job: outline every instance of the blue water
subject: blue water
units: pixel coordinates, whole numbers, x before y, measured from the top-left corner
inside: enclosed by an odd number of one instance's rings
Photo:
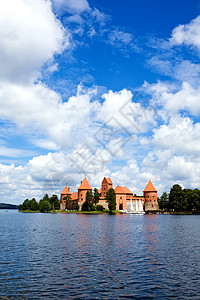
[[[8,299],[54,299],[58,298],[65,299],[123,299],[127,298],[134,299],[200,299],[200,216],[146,215],[142,216],[126,215],[87,215],[65,214],[42,214],[20,213],[13,211],[0,211],[0,297],[8,297]]]

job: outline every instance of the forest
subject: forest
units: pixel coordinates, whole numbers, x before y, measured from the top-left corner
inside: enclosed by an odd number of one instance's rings
[[[158,200],[160,210],[161,209],[162,210],[180,212],[195,212],[199,213],[200,211],[200,190],[196,188],[194,189],[188,189],[184,188],[184,189],[178,184],[174,184],[170,190],[169,194],[165,192],[162,195]]]

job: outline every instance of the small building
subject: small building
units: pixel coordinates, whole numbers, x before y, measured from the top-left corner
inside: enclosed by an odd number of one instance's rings
[[[133,198],[133,194],[127,187],[123,186],[118,186],[115,188],[116,202],[116,210],[127,210],[127,206],[129,206],[130,200],[131,199]]]

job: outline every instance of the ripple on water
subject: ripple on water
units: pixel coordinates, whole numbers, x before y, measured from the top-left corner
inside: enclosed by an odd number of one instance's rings
[[[184,299],[200,299],[199,287],[200,279],[200,232],[199,228],[200,216],[148,216],[140,216],[75,215],[51,214],[1,214],[0,231],[0,240],[1,244],[0,251],[0,297],[16,297],[32,299],[44,298],[51,299],[57,298],[84,299],[113,299],[117,298],[138,299],[165,299],[169,298]]]

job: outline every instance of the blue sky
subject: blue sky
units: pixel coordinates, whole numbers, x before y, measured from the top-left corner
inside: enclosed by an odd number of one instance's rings
[[[134,193],[141,194],[149,179],[154,183],[160,195],[176,182],[187,188],[199,188],[200,176],[200,124],[199,120],[200,108],[200,66],[199,62],[200,50],[200,0],[187,1],[127,0],[123,1],[51,0],[10,0],[6,1],[0,0],[0,31],[1,35],[0,46],[0,170],[0,202],[20,203],[26,198],[35,197],[39,200],[45,193],[60,193],[66,182],[74,192],[85,174],[93,187],[99,187],[103,177],[108,176],[112,178],[114,185],[124,185],[130,188]]]

